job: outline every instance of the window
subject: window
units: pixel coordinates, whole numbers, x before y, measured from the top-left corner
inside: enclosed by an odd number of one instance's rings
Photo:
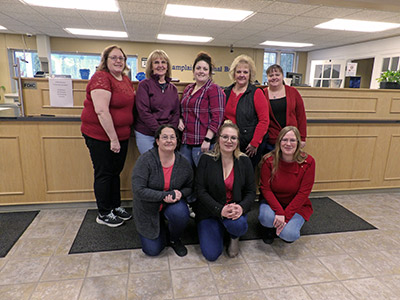
[[[341,83],[340,77],[340,73],[341,65],[339,64],[325,63],[327,64],[316,64],[314,69],[314,73],[313,86],[316,87],[339,87]]]
[[[18,57],[20,60],[20,67],[21,77],[33,77],[36,72],[40,70],[40,62],[37,53],[32,51],[26,51],[14,50],[13,53],[13,60],[15,64],[17,60]],[[16,77],[19,74],[15,74]]]
[[[64,53],[51,53],[51,65],[53,74],[70,75],[74,79],[81,79],[80,69],[89,69],[90,73],[89,78],[95,73],[96,69],[100,62],[100,54],[86,54]],[[41,70],[40,61],[36,51],[9,50],[9,56],[14,61],[10,62],[10,70],[13,70],[12,65],[16,63],[16,59],[19,58],[20,62],[21,77],[34,77],[37,71]],[[137,56],[128,56],[127,60],[127,64],[130,69],[130,73],[129,75],[132,80],[136,80],[137,68]],[[14,75],[18,77],[18,74]]]
[[[275,52],[264,52],[264,60],[263,67],[264,65],[263,80],[264,85],[267,81],[267,78],[266,71],[268,68],[270,66],[277,63],[277,53]]]
[[[279,64],[282,68],[284,77],[286,77],[287,72],[293,72],[295,68],[295,53],[285,52],[264,52],[264,61],[263,68],[264,66],[263,75],[263,81],[264,85],[267,81],[267,78],[266,71],[268,67],[274,64]]]
[[[280,62],[280,64],[283,70],[284,77],[286,77],[287,72],[293,72],[294,66],[294,53],[281,53]]]
[[[101,58],[100,55],[88,54],[82,54],[60,53],[51,53],[52,67],[52,74],[70,75],[74,79],[81,79],[80,69],[90,69],[89,79],[95,72],[97,67],[100,63]],[[135,79],[137,72],[137,56],[128,56],[127,64],[130,69],[130,74],[131,79]]]

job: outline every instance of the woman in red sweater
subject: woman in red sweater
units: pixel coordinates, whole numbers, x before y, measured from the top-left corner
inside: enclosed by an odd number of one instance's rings
[[[120,185],[120,173],[122,172],[127,154],[129,139],[133,122],[133,109],[135,97],[133,85],[126,74],[129,70],[126,64],[127,57],[119,46],[113,45],[108,47],[103,51],[100,64],[87,85],[84,106],[81,116],[81,130],[90,153],[94,169],[94,191],[98,208],[98,215],[95,222],[112,227],[123,225],[124,221],[130,219],[131,215],[121,206]]]
[[[261,201],[259,215],[259,221],[267,229],[266,234],[263,238],[264,242],[268,244],[272,244],[275,234],[287,242],[293,242],[300,237],[300,231],[305,221],[308,221],[313,211],[311,202],[309,198],[314,182],[315,174],[315,161],[312,156],[307,154],[301,150],[301,139],[300,134],[297,128],[293,126],[286,126],[280,132],[276,141],[275,148],[276,149],[264,156],[261,171],[261,183],[260,187],[263,199]]]
[[[301,138],[301,148],[305,147],[307,132],[307,123],[303,99],[297,90],[293,87],[284,85],[283,79],[284,75],[281,66],[274,64],[267,69],[268,87],[264,89],[264,92],[269,104],[270,123],[268,130],[269,139],[268,142],[268,149],[269,151],[273,149],[278,135],[282,128],[286,126],[295,126],[299,130]]]

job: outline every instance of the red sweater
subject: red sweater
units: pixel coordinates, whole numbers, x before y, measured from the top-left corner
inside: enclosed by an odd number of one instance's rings
[[[100,123],[94,108],[93,102],[90,94],[92,90],[101,89],[111,92],[111,97],[109,107],[109,111],[111,115],[116,133],[120,141],[129,139],[130,135],[130,128],[133,123],[133,109],[135,96],[133,87],[131,82],[127,76],[123,76],[123,80],[120,81],[113,77],[109,72],[103,71],[97,71],[90,80],[86,88],[86,98],[84,102],[84,108],[81,115],[81,119],[82,123],[81,128],[81,132],[92,138],[103,141],[109,141],[109,138]]]
[[[304,162],[300,164],[296,162],[288,163],[281,160],[279,164],[279,167],[272,181],[270,181],[273,164],[273,158],[271,155],[263,164],[261,170],[261,183],[260,188],[263,196],[273,211],[278,215],[284,215],[286,222],[290,220],[296,212],[299,214],[307,221],[308,221],[313,211],[311,202],[309,198],[314,182],[315,176],[315,159],[309,154]]]
[[[255,129],[253,137],[250,143],[253,147],[258,147],[262,141],[264,136],[268,129],[269,120],[268,109],[265,96],[261,90],[262,89],[257,89],[254,95],[254,105],[257,115],[259,121]],[[236,111],[237,105],[243,93],[237,95],[232,91],[226,104],[224,118],[230,120],[236,124]],[[246,145],[240,145],[243,146],[248,146]]]
[[[286,126],[293,126],[297,127],[300,133],[302,142],[306,140],[307,132],[307,122],[303,100],[296,88],[285,85],[286,98],[287,102],[286,119]],[[275,144],[277,138],[282,128],[277,120],[276,120],[271,107],[269,98],[268,93],[268,88],[264,88],[264,92],[269,104],[270,122],[268,130],[269,136],[269,143]]]

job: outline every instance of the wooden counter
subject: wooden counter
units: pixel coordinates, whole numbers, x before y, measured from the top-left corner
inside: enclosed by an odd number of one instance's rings
[[[304,98],[308,120],[308,134],[306,150],[315,157],[317,166],[314,192],[391,188],[400,187],[400,106],[400,95],[398,91],[383,90],[298,88]],[[46,79],[34,79],[37,83],[38,90],[24,90],[25,108],[28,115],[48,114],[71,117],[65,118],[30,117],[14,119],[0,119],[0,196],[0,205],[39,203],[52,203],[94,201],[93,187],[93,170],[89,154],[80,132],[80,121],[79,117],[82,107],[84,88],[87,81],[81,80],[74,81],[74,95],[82,95],[74,97],[75,108],[54,108],[49,106],[48,91],[46,99]],[[127,161],[121,177],[121,189],[123,199],[132,199],[130,178],[131,172],[138,155],[134,137],[130,141]],[[186,84],[178,84],[178,88],[181,92]]]

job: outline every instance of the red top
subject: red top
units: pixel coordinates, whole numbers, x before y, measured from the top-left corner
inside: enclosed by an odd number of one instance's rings
[[[119,81],[108,72],[104,71],[97,71],[91,78],[86,88],[86,98],[84,102],[84,107],[81,116],[82,123],[81,128],[82,133],[92,138],[103,141],[109,141],[109,138],[100,123],[97,115],[95,111],[91,95],[91,91],[98,89],[106,90],[111,92],[111,97],[109,106],[109,110],[112,118],[115,130],[120,141],[129,139],[130,135],[130,129],[133,122],[133,109],[135,97],[134,89],[128,76],[123,76],[122,81]]]
[[[265,96],[261,89],[257,89],[254,95],[254,105],[257,115],[259,121],[257,125],[252,139],[250,143],[253,147],[258,147],[262,140],[268,129],[269,118],[268,111],[269,109],[267,105]],[[238,102],[243,94],[236,95],[232,89],[225,109],[224,119],[228,119],[236,124],[236,110]]]
[[[287,102],[286,119],[286,126],[293,126],[297,127],[300,133],[302,142],[306,140],[307,132],[307,122],[303,99],[298,91],[293,87],[285,85],[286,98]],[[282,128],[277,120],[276,120],[271,107],[269,98],[268,93],[268,88],[264,89],[265,96],[267,99],[270,107],[269,111],[270,115],[270,122],[268,130],[269,136],[269,143],[275,144],[277,138]]]
[[[170,187],[171,177],[172,172],[173,168],[174,165],[172,164],[171,166],[166,168],[164,167],[163,166],[164,180],[164,191],[168,191]]]
[[[228,177],[224,180],[226,192],[226,201],[227,205],[229,203],[233,200],[233,193],[234,175],[234,169],[233,167]]]
[[[261,181],[260,188],[263,196],[274,212],[278,215],[284,215],[287,223],[292,217],[296,213],[300,214],[306,221],[308,221],[313,211],[311,202],[309,198],[314,182],[315,176],[315,161],[311,155],[309,155],[303,163],[299,164],[295,162],[288,163],[281,160],[279,163],[278,171],[276,172],[272,181],[270,179],[273,166],[273,157],[271,156],[263,163],[260,176]]]

